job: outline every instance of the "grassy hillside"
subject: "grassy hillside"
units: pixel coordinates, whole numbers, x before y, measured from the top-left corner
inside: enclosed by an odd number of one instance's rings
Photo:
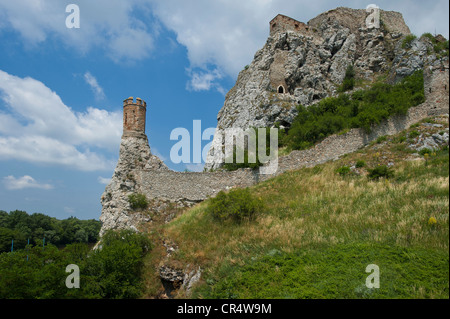
[[[180,268],[188,264],[199,266],[203,269],[202,279],[194,289],[192,297],[197,298],[449,298],[449,157],[448,148],[422,155],[415,153],[407,147],[418,134],[431,134],[443,129],[421,124],[393,137],[385,137],[360,151],[346,156],[340,160],[315,167],[289,172],[251,188],[249,193],[262,204],[260,211],[251,219],[238,220],[234,219],[220,220],[208,213],[209,200],[191,209],[168,224],[160,226],[151,232],[153,239],[173,241],[179,248],[171,254],[168,263]],[[155,295],[160,288],[155,270],[165,252],[160,249],[147,258],[147,296]],[[380,289],[368,289],[364,283],[368,275],[365,270],[370,263],[380,267]],[[368,176],[373,169],[389,165],[390,178],[373,179]],[[441,118],[441,125],[448,127],[448,119]],[[185,297],[184,292],[179,290],[177,297]]]

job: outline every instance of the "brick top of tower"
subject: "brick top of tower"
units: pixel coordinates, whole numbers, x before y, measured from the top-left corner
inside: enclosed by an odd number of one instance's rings
[[[129,97],[123,101],[123,105],[124,107],[128,105],[134,105],[143,106],[145,109],[147,105],[146,102],[139,98],[136,98],[136,103],[134,103],[134,99],[133,97]]]

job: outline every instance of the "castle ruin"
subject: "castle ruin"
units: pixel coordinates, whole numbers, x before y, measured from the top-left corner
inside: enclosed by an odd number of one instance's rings
[[[284,15],[280,14],[278,14],[275,18],[270,21],[270,36],[272,36],[279,32],[295,31],[298,32],[305,33],[309,32],[309,26],[306,24]]]
[[[136,98],[136,102],[134,104],[133,97],[129,97],[128,99],[124,100],[123,105],[123,136],[134,136],[138,137],[145,133],[146,111],[146,102],[139,98]]]

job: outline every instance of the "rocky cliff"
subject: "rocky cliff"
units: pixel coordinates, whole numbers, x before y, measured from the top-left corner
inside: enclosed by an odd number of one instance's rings
[[[228,128],[273,127],[276,123],[284,127],[289,127],[297,113],[296,106],[300,104],[307,106],[318,102],[325,97],[336,95],[338,86],[342,84],[348,66],[353,64],[357,79],[362,83],[369,83],[381,76],[385,76],[393,83],[428,65],[439,63],[438,58],[431,52],[433,47],[427,38],[414,39],[405,45],[405,37],[411,34],[400,13],[380,10],[381,23],[379,28],[367,28],[366,21],[369,14],[364,10],[338,8],[321,14],[306,24],[299,22],[291,29],[271,26],[273,30],[264,47],[255,54],[253,62],[239,74],[236,84],[227,94],[224,105],[218,115],[217,132],[221,133]],[[222,167],[222,158],[218,153],[214,154],[214,149],[220,149],[224,146],[223,134],[216,134],[207,158],[206,169],[216,169]]]
[[[100,218],[102,225],[100,236],[108,229],[123,229],[127,228],[137,230],[136,226],[142,222],[146,222],[150,221],[150,217],[146,214],[140,213],[131,213],[133,210],[128,199],[128,196],[136,193],[138,187],[135,175],[135,172],[145,169],[150,169],[156,171],[168,171],[167,166],[156,156],[152,156],[147,137],[143,135],[141,136],[123,136],[120,144],[119,159],[110,183],[107,186],[101,198],[102,212]]]

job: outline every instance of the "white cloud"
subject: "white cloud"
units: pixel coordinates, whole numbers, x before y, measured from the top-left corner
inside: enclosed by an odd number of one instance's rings
[[[105,95],[103,89],[98,83],[97,79],[89,72],[86,72],[84,75],[84,79],[86,82],[91,88],[97,100],[101,100],[105,98]]]
[[[106,178],[99,176],[98,178],[98,182],[101,184],[108,185],[110,183],[111,179],[112,178]]]
[[[8,176],[3,178],[3,182],[5,186],[8,190],[20,190],[28,188],[32,188],[48,190],[53,188],[53,186],[49,184],[41,184],[36,181],[33,177],[26,175],[25,176],[18,178],[13,177],[15,176]]]
[[[216,81],[223,78],[223,75],[216,69],[213,71],[201,72],[190,72],[191,79],[187,85],[187,89],[193,91],[208,91],[213,88],[214,88],[218,91],[223,94],[224,92],[223,87]]]
[[[268,23],[272,17],[272,1],[250,0],[244,2],[235,0],[223,1],[210,1],[204,0],[188,1],[165,0],[167,1],[152,1],[155,14],[160,18],[164,25],[177,34],[177,41],[186,47],[188,51],[188,57],[192,68],[200,68],[207,71],[208,65],[215,65],[219,71],[234,77],[245,65],[250,63],[253,55],[257,49],[262,47],[267,36]]]
[[[147,21],[141,21],[133,16],[133,10],[145,9],[141,6],[145,3],[141,0],[131,0],[127,1],[117,0],[79,0],[75,2],[80,8],[81,25],[79,29],[68,29],[65,23],[67,16],[71,13],[66,13],[66,6],[71,2],[56,0],[18,0],[12,1],[0,0],[0,17],[2,21],[0,28],[11,28],[19,33],[26,46],[32,47],[40,44],[49,38],[53,37],[70,47],[84,54],[93,48],[104,48],[107,54],[116,61],[128,60],[140,60],[149,56],[153,47],[154,38],[157,34],[154,23]]]
[[[114,167],[114,161],[105,159],[103,152],[93,152],[89,148],[96,148],[106,151],[116,151],[120,142],[122,123],[122,113],[118,111],[114,112],[88,107],[86,112],[75,112],[63,103],[59,96],[41,82],[31,78],[22,78],[14,76],[0,70],[0,99],[4,101],[7,107],[6,112],[0,113],[0,124],[6,124],[0,127],[0,159],[22,160],[27,162],[67,166],[82,171],[106,170]]]

